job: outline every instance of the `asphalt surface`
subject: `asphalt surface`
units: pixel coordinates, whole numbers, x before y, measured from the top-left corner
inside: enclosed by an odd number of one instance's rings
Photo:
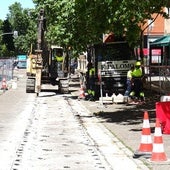
[[[155,102],[159,100],[159,95],[151,91],[147,91],[146,104],[142,105],[110,104],[102,105],[98,102],[87,101],[83,100],[78,100],[80,89],[78,80],[76,76],[74,76],[71,82],[70,87],[71,94],[70,105],[73,106],[69,109],[74,109],[74,116],[69,118],[73,121],[67,123],[68,116],[65,112],[64,108],[61,109],[61,103],[58,107],[59,114],[53,113],[53,117],[49,117],[55,107],[55,102],[59,101],[63,102],[60,97],[49,93],[44,96],[38,103],[34,103],[33,96],[31,96],[24,98],[24,102],[28,105],[25,112],[21,106],[23,101],[20,98],[20,104],[17,102],[15,109],[10,111],[14,116],[7,115],[6,121],[1,114],[1,126],[2,128],[9,119],[17,120],[21,128],[21,122],[27,118],[23,115],[28,112],[30,107],[36,106],[38,110],[42,112],[41,116],[37,113],[38,119],[36,118],[34,126],[30,126],[33,128],[34,135],[31,136],[31,150],[27,148],[28,153],[32,152],[32,157],[30,155],[30,163],[38,154],[39,144],[34,138],[36,134],[37,123],[42,125],[38,132],[40,132],[40,139],[42,145],[46,140],[52,142],[55,146],[54,138],[49,138],[48,133],[54,131],[57,127],[52,126],[47,131],[41,130],[46,128],[46,123],[53,125],[54,118],[57,116],[60,119],[54,124],[56,125],[60,122],[62,131],[55,133],[57,138],[61,137],[61,134],[64,135],[59,143],[63,145],[64,148],[69,145],[73,148],[74,144],[73,140],[69,141],[69,134],[71,134],[70,139],[72,139],[76,136],[79,136],[81,141],[83,141],[85,136],[81,134],[79,122],[88,135],[88,140],[86,139],[84,144],[88,146],[84,152],[91,151],[91,155],[74,162],[80,164],[79,169],[84,166],[87,169],[100,169],[108,167],[104,169],[124,170],[122,169],[136,170],[141,169],[145,170],[149,169],[158,170],[162,169],[166,170],[170,170],[170,164],[169,160],[164,162],[151,162],[147,159],[142,157],[135,159],[133,157],[134,152],[139,148],[143,119],[143,115],[146,110],[149,112],[150,126],[151,124],[152,139],[154,134],[155,124]],[[63,164],[61,159],[51,159],[51,163],[57,161],[61,162],[61,169],[75,169],[75,165],[71,164],[71,162],[77,158],[65,152],[63,153],[54,152],[48,148],[47,144],[44,149],[44,154],[38,158],[41,163],[45,159],[49,158],[48,153],[52,152],[55,158],[65,153],[65,158],[70,158],[70,164]],[[12,89],[1,96],[1,101],[6,107],[10,106],[11,99],[6,103],[2,96],[10,93],[11,97],[19,99],[15,96],[23,94],[23,88],[18,94],[18,90]],[[169,135],[163,135],[163,139],[165,152],[168,158],[170,157]],[[6,149],[9,150],[16,145],[14,145],[19,137],[19,133],[13,139],[8,140],[6,136],[5,142],[1,141],[1,146],[8,141],[9,146],[12,146]],[[27,154],[22,154],[24,162],[23,169],[26,169]],[[6,128],[10,127],[12,131],[19,130],[17,127],[10,124],[7,124]],[[89,147],[89,140],[90,144],[96,146],[95,154]],[[23,142],[26,138],[28,141],[27,134],[32,130],[27,128]],[[65,126],[70,123],[76,129],[72,130]],[[85,164],[85,159],[91,161],[91,157],[93,160],[91,165]],[[18,149],[19,153],[22,148],[23,143],[21,143]],[[3,160],[5,151],[3,149],[3,156],[1,153],[1,161]],[[44,111],[47,106],[51,109],[47,112]],[[100,156],[105,160],[98,162]],[[2,136],[7,134],[3,134],[4,131],[0,131]],[[44,165],[44,169],[50,169]],[[32,165],[32,169],[36,169],[35,166]],[[19,84],[25,86],[24,82]],[[16,159],[16,164],[18,163],[19,159]],[[72,118],[76,116],[76,120]],[[77,154],[78,158],[81,154]],[[9,112],[7,108],[6,113]],[[1,109],[2,115],[4,113]],[[86,158],[89,156],[90,160]],[[46,162],[48,166],[50,163]],[[37,119],[40,122],[36,122]],[[62,133],[68,131],[68,133]],[[42,170],[42,165],[40,165],[40,166]],[[18,82],[23,79],[21,78]]]
[[[21,170],[25,169],[32,170],[51,170],[61,170],[68,169],[77,170],[81,169],[88,170],[101,169],[112,170],[127,169],[128,166],[132,170],[140,169],[139,170],[148,169],[141,160],[135,160],[128,156],[130,151],[112,135],[96,118],[84,105],[70,94],[62,95],[56,92],[50,91],[42,91],[37,98],[35,94],[26,94],[25,89],[26,75],[24,70],[15,70],[18,76],[16,80],[17,85],[14,86],[8,82],[9,89],[1,94],[0,99],[1,106],[0,137],[0,169],[5,170]]]

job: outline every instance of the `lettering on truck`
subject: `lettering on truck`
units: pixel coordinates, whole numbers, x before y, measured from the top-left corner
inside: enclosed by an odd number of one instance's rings
[[[135,62],[135,60],[125,60],[127,61],[123,60],[125,61],[106,61],[98,62],[98,69],[102,70],[101,71],[101,76],[104,77],[120,77],[125,76],[127,75],[127,71],[132,67],[130,66],[133,66]]]

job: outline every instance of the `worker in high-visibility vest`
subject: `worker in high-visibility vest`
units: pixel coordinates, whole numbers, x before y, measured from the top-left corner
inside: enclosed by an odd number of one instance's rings
[[[61,53],[59,51],[55,58],[55,61],[59,62],[63,62],[64,59]]]
[[[88,75],[89,73],[88,78],[89,84],[88,82],[89,85],[87,91],[88,95],[88,99],[90,100],[94,100],[95,98],[95,69],[93,63],[89,63],[88,68]]]
[[[144,101],[144,96],[143,87],[143,83],[142,81],[143,75],[141,67],[141,62],[139,61],[137,61],[135,65],[135,69],[133,70],[132,74],[133,88],[130,94],[130,97],[133,99],[137,98],[138,99],[142,101]]]
[[[55,61],[55,69],[56,69],[58,73],[62,71],[62,67],[64,59],[64,57],[63,57],[61,52],[58,52],[54,59]]]

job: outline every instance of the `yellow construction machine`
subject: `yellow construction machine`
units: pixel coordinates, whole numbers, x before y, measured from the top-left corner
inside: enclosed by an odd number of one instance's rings
[[[36,93],[37,95],[38,96],[42,89],[47,90],[57,90],[62,93],[68,93],[69,91],[69,56],[67,52],[64,52],[64,50],[62,47],[54,45],[50,45],[49,47],[45,45],[44,40],[45,23],[44,10],[40,10],[38,21],[37,45],[37,49],[35,50],[35,54],[32,54],[32,48],[30,54],[28,55],[27,64],[27,71],[26,92],[29,93]],[[63,60],[59,62],[55,59],[58,52],[63,56]]]

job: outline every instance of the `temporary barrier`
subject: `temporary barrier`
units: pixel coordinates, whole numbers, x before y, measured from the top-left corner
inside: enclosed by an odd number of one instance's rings
[[[13,77],[14,62],[14,59],[13,58],[9,59],[0,59],[0,80],[1,82],[4,76],[6,79],[6,81],[8,81],[12,79]]]
[[[7,86],[6,78],[3,78],[2,82],[2,86],[1,89],[3,90],[7,90],[8,89]]]
[[[158,162],[167,161],[167,158],[165,153],[164,150],[162,135],[160,123],[158,118],[157,117],[156,122],[154,137],[153,148],[151,158],[151,159],[149,160]]]
[[[170,101],[165,101],[167,102],[157,102],[156,105],[156,118],[160,118],[159,119],[161,126],[162,132],[165,134],[170,134]]]
[[[141,142],[139,148],[140,149],[135,152],[133,157],[136,158],[140,157],[140,156],[148,158],[151,157],[152,149],[153,148],[151,134],[150,126],[149,121],[149,116],[147,111],[144,112],[143,126],[141,138]]]

